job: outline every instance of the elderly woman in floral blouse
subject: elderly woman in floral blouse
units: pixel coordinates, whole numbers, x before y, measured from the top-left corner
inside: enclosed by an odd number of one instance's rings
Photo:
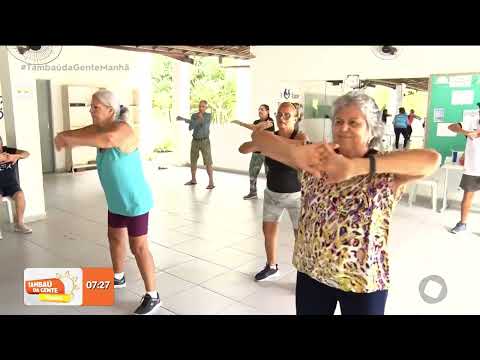
[[[263,124],[257,125],[252,134],[253,143],[257,150],[270,157],[303,171],[301,175],[301,212],[297,238],[294,251],[293,263],[297,270],[296,301],[297,314],[333,314],[339,301],[342,314],[383,314],[390,284],[388,251],[387,246],[393,209],[401,197],[407,183],[433,173],[439,167],[440,157],[437,152],[427,149],[420,149],[388,153],[379,153],[374,149],[380,142],[384,127],[379,110],[374,100],[361,92],[351,92],[337,99],[333,107],[332,121],[333,143],[299,145],[274,136],[263,129]]]

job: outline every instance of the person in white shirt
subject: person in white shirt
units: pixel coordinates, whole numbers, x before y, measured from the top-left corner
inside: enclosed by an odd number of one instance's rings
[[[456,123],[449,126],[449,130],[462,135],[466,136],[467,139],[464,156],[464,173],[461,180],[460,185],[464,192],[461,207],[461,220],[449,231],[455,234],[459,232],[466,231],[467,227],[467,220],[471,207],[475,191],[480,190],[480,104],[476,104],[479,106],[479,117],[474,119],[471,118],[463,123]]]

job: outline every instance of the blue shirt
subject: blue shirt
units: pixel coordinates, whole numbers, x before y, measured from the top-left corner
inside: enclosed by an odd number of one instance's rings
[[[393,122],[395,128],[407,128],[408,126],[408,115],[406,114],[397,114],[394,118]]]
[[[192,134],[194,139],[201,139],[208,138],[209,136],[209,129],[211,121],[211,114],[209,113],[204,113],[203,116],[203,121],[199,121],[197,120],[198,116],[198,113],[193,113],[189,122],[188,120],[189,126],[189,130],[193,130],[193,134]]]
[[[104,190],[109,211],[115,214],[132,217],[142,215],[150,211],[153,206],[153,197],[149,186],[144,176],[140,154],[138,149],[130,153],[124,153],[117,148],[110,148],[108,149],[98,150],[96,160],[98,173],[101,184]]]

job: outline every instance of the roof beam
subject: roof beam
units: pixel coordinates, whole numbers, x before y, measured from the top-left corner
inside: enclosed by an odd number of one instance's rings
[[[203,53],[209,55],[222,55],[230,57],[235,57],[245,59],[250,59],[254,57],[251,53],[246,54],[238,53],[234,52],[236,51],[227,51],[213,48],[209,48],[189,46],[168,46],[169,48],[187,51],[197,53]]]
[[[152,47],[153,48],[149,48],[138,46],[101,46],[103,47],[116,49],[128,51],[147,52],[166,56],[180,61],[185,62],[192,64],[193,64],[194,60],[185,55],[159,50],[157,50]]]

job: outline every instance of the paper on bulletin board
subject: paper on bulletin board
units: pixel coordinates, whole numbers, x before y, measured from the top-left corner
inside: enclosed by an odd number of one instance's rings
[[[449,85],[451,88],[456,87],[471,87],[472,77],[472,75],[457,75],[455,76],[450,76],[449,79]]]
[[[434,122],[443,122],[444,120],[445,109],[443,108],[435,108],[434,111]]]
[[[439,76],[437,79],[436,84],[449,84],[449,78],[446,76]]]
[[[479,120],[479,111],[476,109],[472,109],[474,110],[464,110],[463,113],[463,122],[466,123],[472,124]]]
[[[451,104],[454,105],[468,105],[473,104],[474,94],[473,90],[458,90],[452,92]]]
[[[457,134],[449,130],[448,127],[452,123],[438,123],[437,126],[437,137],[455,137]]]

